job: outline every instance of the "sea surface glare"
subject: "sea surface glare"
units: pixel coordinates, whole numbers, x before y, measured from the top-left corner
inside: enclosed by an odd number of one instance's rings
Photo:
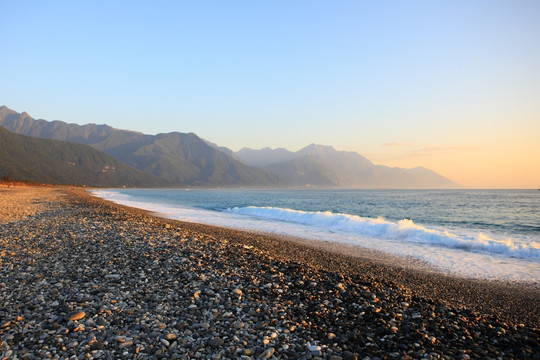
[[[92,194],[117,203],[153,211],[165,217],[186,221],[293,236],[309,239],[340,243],[373,249],[396,255],[420,259],[443,272],[464,277],[525,282],[540,284],[540,191],[533,190],[235,190],[122,189],[118,190],[93,190]]]

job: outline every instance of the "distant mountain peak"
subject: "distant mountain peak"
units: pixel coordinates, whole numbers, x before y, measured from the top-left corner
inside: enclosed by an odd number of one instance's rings
[[[322,150],[334,150],[336,149],[332,146],[328,145],[317,144],[313,143],[303,148],[305,149]]]
[[[288,182],[291,186],[304,187],[369,188],[456,188],[456,184],[429,169],[419,167],[412,169],[392,168],[380,165],[375,165],[359,153],[350,151],[338,151],[333,146],[323,145],[313,143],[295,152],[281,149],[281,151],[264,148],[259,150],[243,149],[237,153],[238,157],[247,164],[261,166],[266,170],[275,174]]]
[[[4,116],[8,114],[16,114],[17,112],[11,109],[4,105],[3,105],[1,106],[0,107],[0,115]]]
[[[313,143],[298,151],[297,153],[305,155],[310,154],[326,152],[336,152],[337,150],[332,146],[326,145],[322,145]]]

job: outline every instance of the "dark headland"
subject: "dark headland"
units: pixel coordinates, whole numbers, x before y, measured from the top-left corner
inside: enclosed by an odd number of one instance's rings
[[[78,359],[357,359],[524,358],[539,359],[540,291],[538,287],[454,278],[397,264],[368,252],[351,256],[287,239],[197,224],[188,224],[156,217],[143,211],[117,205],[92,197],[82,190],[65,187],[0,187],[0,358],[36,359],[47,358]]]

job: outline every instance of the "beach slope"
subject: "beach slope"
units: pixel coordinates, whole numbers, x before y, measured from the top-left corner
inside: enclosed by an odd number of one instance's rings
[[[0,187],[0,355],[4,358],[114,358],[130,359],[189,358],[272,358],[293,359],[418,358],[538,358],[540,293],[537,287],[452,278],[390,263],[383,258],[371,259],[371,254],[351,256],[276,237],[158,218],[142,211],[117,205],[92,197],[82,190],[63,187]]]

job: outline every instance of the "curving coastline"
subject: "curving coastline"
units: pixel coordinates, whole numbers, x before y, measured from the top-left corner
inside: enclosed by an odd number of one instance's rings
[[[91,196],[82,190],[63,187],[0,187],[1,280],[0,323],[1,354],[3,358],[69,358],[74,355],[90,358],[330,358],[335,360],[361,358],[486,358],[538,358],[540,311],[540,290],[533,286],[452,278],[407,265],[373,252],[351,252],[347,247],[330,247],[322,244],[159,218],[140,210],[117,205]]]

